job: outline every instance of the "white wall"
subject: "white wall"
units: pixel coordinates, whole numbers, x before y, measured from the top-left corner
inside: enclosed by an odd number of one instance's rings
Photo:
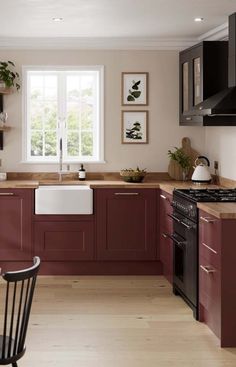
[[[206,153],[209,158],[211,162],[212,168],[214,160],[219,161],[219,172],[220,176],[235,180],[236,180],[236,127],[206,127]]]
[[[117,171],[125,167],[129,168],[138,165],[150,171],[167,171],[168,159],[166,151],[174,146],[179,146],[182,137],[186,136],[190,137],[193,147],[204,155],[205,139],[205,129],[200,127],[190,128],[178,126],[178,52],[173,51],[54,51],[0,51],[0,60],[11,60],[15,62],[18,70],[21,71],[21,65],[78,65],[101,64],[105,66],[105,164],[95,165],[85,165],[88,171]],[[144,108],[138,107],[139,110],[149,109],[149,145],[121,145],[121,71],[140,71],[149,72],[149,106]],[[21,163],[22,147],[22,97],[20,93],[5,97],[5,109],[9,115],[9,123],[12,127],[11,131],[5,134],[5,148],[0,154],[3,163],[2,170],[11,171],[57,171],[57,165],[31,165]],[[136,109],[126,107],[125,109]]]

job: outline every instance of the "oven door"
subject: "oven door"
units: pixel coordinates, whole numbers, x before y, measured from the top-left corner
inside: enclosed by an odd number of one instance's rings
[[[174,260],[173,269],[174,273],[173,278],[173,285],[182,295],[186,300],[189,304],[189,302],[196,307],[198,302],[198,257],[197,234],[197,224],[193,222],[186,218],[182,215],[175,211],[172,216],[173,222],[173,226],[174,232],[171,237],[173,241],[173,262]]]

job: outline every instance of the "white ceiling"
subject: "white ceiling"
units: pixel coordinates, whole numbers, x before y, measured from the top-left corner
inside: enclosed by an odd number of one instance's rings
[[[56,44],[61,40],[65,43],[74,44],[77,39],[87,40],[90,45],[94,39],[103,43],[107,40],[111,44],[112,39],[121,41],[127,39],[137,42],[141,40],[161,44],[169,40],[178,44],[182,42],[192,42],[207,32],[227,22],[228,15],[236,11],[236,0],[6,0],[0,0],[0,48],[18,44],[35,44],[31,38],[39,37],[39,44],[49,44],[57,37]],[[195,17],[203,17],[205,22],[199,23],[193,22]],[[53,22],[52,17],[63,17],[63,22]]]

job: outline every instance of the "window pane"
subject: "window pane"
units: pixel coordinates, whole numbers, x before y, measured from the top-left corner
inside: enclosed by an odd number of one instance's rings
[[[57,106],[55,103],[51,102],[52,103],[45,103],[44,106],[44,113],[45,129],[51,130],[57,128]]]
[[[43,121],[44,117],[43,110],[43,104],[35,102],[33,103],[31,103],[31,119],[30,117],[31,125],[31,129],[35,129],[40,130],[43,128]]]
[[[45,133],[45,156],[56,156],[57,154],[57,136],[56,131],[48,131],[46,132]]]
[[[44,97],[46,101],[51,100],[55,101],[57,98],[57,89],[55,88],[45,88]]]
[[[31,155],[34,156],[43,156],[43,136],[42,132],[37,131],[33,131],[31,135]]]
[[[67,137],[67,155],[72,157],[79,156],[79,134],[80,133],[71,131],[72,132],[68,132]]]
[[[68,103],[67,106],[67,127],[69,130],[74,129],[79,129],[79,107],[77,103]]]
[[[89,105],[84,105],[82,108],[81,125],[81,129],[84,130],[92,130],[93,128],[93,111],[91,106]]]
[[[31,92],[30,97],[32,101],[39,101],[43,99],[43,88],[31,88]]]
[[[93,134],[89,132],[83,132],[82,131],[81,136],[82,144],[81,142],[82,148],[82,156],[93,156]]]
[[[74,76],[67,76],[67,99],[71,101],[76,101],[78,102],[80,98],[80,77],[78,76],[72,75]]]

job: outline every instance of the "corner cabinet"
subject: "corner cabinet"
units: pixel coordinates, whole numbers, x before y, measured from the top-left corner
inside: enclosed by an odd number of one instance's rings
[[[33,190],[29,189],[0,189],[0,261],[24,261],[32,259],[32,212]]]
[[[97,207],[96,218],[97,254],[97,259],[101,261],[133,261],[156,260],[157,256],[156,231],[157,231],[156,214],[156,200],[157,190],[153,189],[95,189],[96,209]]]
[[[193,107],[209,97],[228,87],[228,41],[204,41],[196,45],[181,52],[179,58],[179,74],[180,78],[179,83],[179,122],[181,126],[213,125],[223,125],[223,121],[221,116],[214,117],[208,116],[194,116],[191,111]],[[229,119],[236,118],[232,117],[226,117]]]

